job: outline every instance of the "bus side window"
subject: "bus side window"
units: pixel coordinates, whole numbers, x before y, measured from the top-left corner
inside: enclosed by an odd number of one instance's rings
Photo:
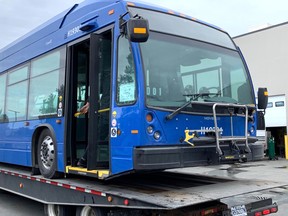
[[[7,93],[6,106],[6,110],[8,117],[10,121],[17,121],[26,120],[26,110],[27,102],[28,80],[28,67],[28,65],[21,66],[15,70],[8,72],[8,82]]]
[[[132,54],[130,50],[130,45],[127,39],[123,37],[120,37],[118,43],[118,65],[117,86],[117,100],[118,104],[131,104],[135,102],[136,98],[136,90],[135,75],[135,71],[134,62]]]

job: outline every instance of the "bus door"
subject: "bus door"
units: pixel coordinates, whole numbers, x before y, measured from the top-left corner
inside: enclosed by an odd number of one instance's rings
[[[111,76],[112,70],[111,63],[112,35],[111,31],[107,31],[100,34],[92,34],[90,40],[90,62],[89,77],[90,95],[89,100],[90,106],[89,110],[88,127],[88,164],[87,168],[90,170],[109,167],[109,142],[110,138],[109,133],[110,101],[111,95]]]
[[[112,35],[110,30],[99,34],[92,34],[91,37],[74,44],[69,47],[70,63],[70,73],[68,79],[68,93],[69,99],[67,114],[71,118],[67,118],[66,125],[67,130],[66,135],[66,164],[75,167],[82,156],[87,159],[87,170],[100,169],[109,169],[109,128],[110,102],[111,64]],[[78,112],[86,103],[89,103],[89,108],[86,114]]]

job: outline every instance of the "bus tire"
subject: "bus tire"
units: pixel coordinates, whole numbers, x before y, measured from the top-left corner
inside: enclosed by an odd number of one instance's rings
[[[68,206],[52,204],[44,204],[44,210],[45,216],[70,216],[75,214],[75,208],[72,206]]]
[[[108,213],[106,209],[98,207],[93,207],[93,208],[89,206],[79,206],[78,208],[77,206],[76,212],[76,216],[107,216]]]
[[[48,178],[50,179],[59,177],[57,172],[56,170],[57,164],[56,155],[55,142],[49,129],[45,128],[41,133],[39,137],[37,149],[37,157],[39,169],[43,177]]]

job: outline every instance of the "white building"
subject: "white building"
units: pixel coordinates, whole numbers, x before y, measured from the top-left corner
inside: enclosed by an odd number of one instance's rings
[[[266,110],[266,115],[265,115],[267,131],[270,131],[272,136],[275,138],[276,148],[276,153],[283,156],[284,142],[284,137],[287,133],[288,118],[287,120],[288,112],[286,104],[288,93],[288,22],[280,24],[276,25],[235,37],[234,39],[235,43],[239,46],[244,56],[252,77],[254,85],[254,90],[257,95],[257,87],[267,87],[269,94],[268,106]]]

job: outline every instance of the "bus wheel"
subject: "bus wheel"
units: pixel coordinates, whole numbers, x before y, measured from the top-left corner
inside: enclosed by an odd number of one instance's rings
[[[90,206],[85,206],[83,207],[79,206],[78,208],[77,206],[76,212],[76,216],[107,216],[108,211],[107,213],[106,209],[102,208],[96,207],[91,208]]]
[[[46,178],[55,178],[58,176],[56,170],[56,163],[57,165],[55,147],[53,138],[49,129],[44,129],[41,133],[38,141],[37,152],[37,157],[39,169],[42,175]]]
[[[53,204],[45,204],[44,207],[45,216],[69,216],[73,215],[73,212],[75,215],[75,208],[72,206],[57,205]]]

